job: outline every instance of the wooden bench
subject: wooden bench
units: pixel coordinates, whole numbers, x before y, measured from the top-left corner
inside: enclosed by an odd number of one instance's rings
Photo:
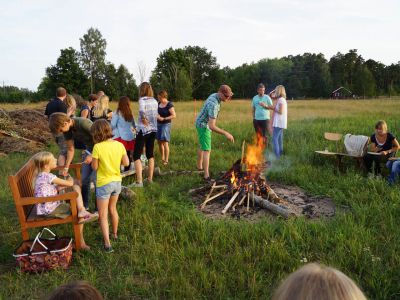
[[[343,151],[346,151],[345,147],[341,147],[345,149],[341,150],[339,146],[339,142],[341,143],[343,136],[342,134],[338,133],[333,133],[325,132],[324,135],[325,140],[332,142],[335,142],[336,146],[336,152],[329,151],[327,147],[325,150],[318,150],[314,152],[318,154],[329,157],[335,157],[336,159],[336,163],[339,170],[343,170],[342,163],[343,158],[345,157],[349,157],[355,159],[358,167],[359,169],[363,169],[364,165],[363,158],[366,153],[367,149],[367,141],[365,144],[364,149],[362,155],[356,155],[350,154]]]
[[[75,239],[75,247],[77,251],[81,248],[81,233],[79,229],[78,220],[77,204],[76,204],[78,193],[74,191],[66,192],[65,193],[50,197],[34,197],[33,179],[34,167],[33,160],[29,160],[16,174],[8,177],[9,184],[12,192],[21,228],[23,240],[28,240],[29,236],[28,229],[30,228],[50,226],[59,224],[72,223]],[[71,215],[64,219],[39,216],[36,213],[35,204],[55,201],[69,201],[70,205]],[[81,164],[71,164],[69,169],[73,169],[78,180],[81,178],[80,174]]]

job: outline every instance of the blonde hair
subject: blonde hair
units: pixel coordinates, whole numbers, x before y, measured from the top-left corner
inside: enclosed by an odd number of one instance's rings
[[[146,82],[142,82],[139,87],[139,97],[154,97],[154,93],[152,88],[150,84],[151,83]]]
[[[46,151],[42,151],[34,155],[32,158],[34,164],[33,183],[32,181],[33,187],[35,187],[37,175],[44,170],[44,167],[50,163],[52,159],[55,159],[53,154],[50,152]]]
[[[347,276],[343,273],[333,268],[320,265],[315,263],[311,263],[304,266],[287,277],[274,294],[272,300],[298,300],[302,299],[315,300],[319,299],[330,300],[366,300],[366,298],[357,285]]]
[[[286,94],[285,87],[282,85],[278,85],[277,87],[276,85],[275,92],[275,97],[278,98],[282,97],[286,99]]]
[[[50,115],[49,123],[49,127],[52,133],[55,134],[59,134],[59,130],[64,126],[64,123],[69,122],[71,119],[67,114],[59,112],[57,112]]]
[[[93,110],[93,116],[96,118],[98,118],[102,117],[109,107],[109,97],[105,95],[104,95],[100,97],[96,105]]]
[[[375,129],[377,129],[381,128],[383,130],[381,131],[387,132],[388,130],[387,123],[383,120],[379,120],[375,125]]]
[[[71,95],[69,94],[68,93],[65,99],[66,100],[64,100],[68,108],[67,111],[67,115],[70,116],[74,115],[76,110],[77,105],[76,102],[75,98]]]

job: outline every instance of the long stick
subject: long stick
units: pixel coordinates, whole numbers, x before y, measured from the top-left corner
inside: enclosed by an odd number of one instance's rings
[[[246,197],[246,193],[239,202],[238,205],[242,205]]]
[[[228,203],[222,211],[222,212],[220,213],[225,214],[232,204],[236,198],[240,193],[240,191],[237,191],[232,197]]]
[[[224,194],[229,190],[225,190],[211,197],[206,201],[204,201],[201,205],[201,209],[203,209],[207,203]]]
[[[206,201],[209,199],[216,185],[216,182],[214,182],[213,185],[212,185],[210,190],[205,200]]]
[[[232,207],[233,210],[235,210],[236,206],[239,205],[240,206],[243,202],[246,197],[246,195],[243,195],[242,199],[238,202],[235,203]]]
[[[246,143],[244,139],[242,145],[242,149],[241,164],[245,163],[244,162],[244,158],[245,144]]]
[[[249,204],[250,196],[248,191],[247,196],[247,211],[249,211]]]

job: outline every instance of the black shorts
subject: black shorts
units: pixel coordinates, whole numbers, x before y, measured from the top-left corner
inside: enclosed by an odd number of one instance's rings
[[[146,149],[146,155],[147,159],[153,158],[154,156],[154,144],[156,136],[156,133],[154,132],[144,135],[143,134],[141,130],[137,135],[136,138],[134,150],[133,159],[135,161],[139,159],[140,159],[144,146]]]
[[[253,119],[253,125],[256,132],[257,133],[258,133],[263,137],[267,137],[267,131],[269,124],[269,120],[259,120]]]

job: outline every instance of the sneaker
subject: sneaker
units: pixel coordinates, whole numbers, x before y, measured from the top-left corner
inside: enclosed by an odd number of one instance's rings
[[[216,181],[213,179],[210,178],[212,177],[206,177],[208,178],[203,178],[203,180],[205,183],[209,183],[210,184]]]
[[[103,248],[106,253],[110,253],[114,252],[113,248],[110,246],[104,246]]]
[[[135,182],[136,183],[133,183],[127,186],[127,187],[132,188],[132,187],[135,188],[143,188],[143,183],[139,183]]]

